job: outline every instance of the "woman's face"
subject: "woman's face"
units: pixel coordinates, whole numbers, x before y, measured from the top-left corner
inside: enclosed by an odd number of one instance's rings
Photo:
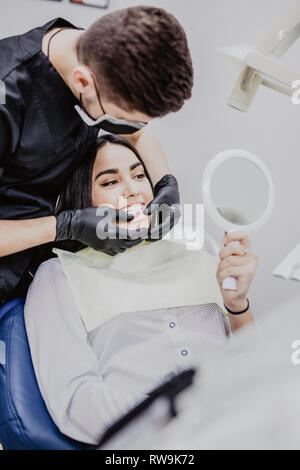
[[[139,228],[148,228],[152,217],[143,214],[143,210],[153,199],[153,192],[149,181],[145,173],[143,166],[133,152],[124,146],[119,144],[106,143],[98,150],[92,173],[92,202],[93,206],[101,206],[105,205],[131,213],[136,216],[131,222],[118,224],[123,228],[131,230]]]

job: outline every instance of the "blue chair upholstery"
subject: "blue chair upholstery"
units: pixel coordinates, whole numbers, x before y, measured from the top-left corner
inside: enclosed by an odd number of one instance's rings
[[[39,390],[32,363],[26,332],[24,320],[24,299],[16,299],[6,304],[0,308],[0,442],[6,450],[79,450],[88,449],[87,445],[72,440],[61,434],[49,415]]]

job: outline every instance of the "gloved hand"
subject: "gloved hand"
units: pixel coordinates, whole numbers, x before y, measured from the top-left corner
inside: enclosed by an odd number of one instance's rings
[[[56,235],[55,241],[64,240],[76,240],[98,251],[101,251],[112,256],[125,250],[141,243],[147,234],[147,229],[142,229],[134,231],[126,230],[121,228],[116,225],[116,221],[125,222],[132,220],[134,216],[123,211],[106,206],[102,206],[75,210],[67,210],[59,214],[56,218],[57,222]]]
[[[172,174],[167,174],[157,182],[154,188],[154,198],[149,205],[145,208],[144,213],[147,215],[153,215],[157,210],[158,212],[162,204],[158,225],[149,229],[147,241],[151,243],[160,239],[171,230],[174,225],[178,222],[181,216],[180,201],[180,197],[177,179]]]

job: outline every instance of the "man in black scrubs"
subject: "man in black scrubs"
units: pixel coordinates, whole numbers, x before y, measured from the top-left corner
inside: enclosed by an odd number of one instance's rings
[[[1,90],[5,89],[5,99],[0,100],[0,304],[18,296],[24,296],[38,264],[49,256],[49,248],[54,241],[73,239],[111,255],[118,253],[141,242],[143,238],[155,240],[163,236],[178,219],[172,208],[180,202],[177,180],[170,173],[166,158],[160,145],[143,127],[152,119],[179,110],[190,96],[193,83],[193,69],[185,34],[182,28],[174,17],[161,9],[148,7],[138,7],[114,12],[99,19],[86,31],[59,17],[24,34],[0,40],[0,70]],[[53,214],[58,195],[69,175],[91,149],[100,129],[117,134],[124,134],[139,151],[154,183],[155,200],[148,209],[150,214],[162,203],[171,208],[151,233],[138,238],[128,231],[124,234],[114,223],[118,220],[128,221],[133,217],[110,207],[103,217],[93,208],[76,211],[67,211],[56,218]]]

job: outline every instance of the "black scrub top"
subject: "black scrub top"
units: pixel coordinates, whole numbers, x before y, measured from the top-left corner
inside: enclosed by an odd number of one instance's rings
[[[57,18],[22,35],[6,38],[0,41],[0,80],[5,83],[6,99],[5,105],[0,99],[0,220],[32,219],[52,215],[60,191],[72,171],[88,153],[97,137],[98,129],[88,127],[82,120],[74,108],[78,101],[41,49],[43,36],[52,27],[69,27],[79,29],[62,18]],[[17,296],[25,295],[30,279],[28,271],[51,255],[50,244],[0,258],[0,304]]]

